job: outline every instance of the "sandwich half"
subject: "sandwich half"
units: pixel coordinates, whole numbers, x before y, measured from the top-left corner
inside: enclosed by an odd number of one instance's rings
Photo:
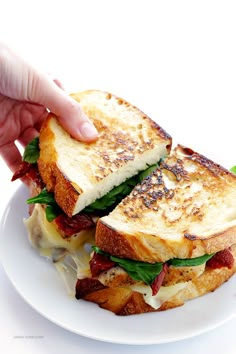
[[[115,207],[134,187],[141,180],[154,169],[161,159],[167,156],[171,148],[172,141],[170,136],[156,123],[140,110],[123,99],[109,93],[97,90],[84,91],[71,96],[80,103],[82,109],[94,124],[99,132],[99,137],[95,142],[89,143],[80,142],[71,137],[58,122],[57,117],[50,113],[42,126],[39,138],[34,139],[28,146],[25,151],[23,163],[12,179],[23,178],[28,179],[32,197],[26,202],[35,206],[29,210],[31,215],[25,222],[32,244],[44,254],[50,256],[55,261],[69,253],[76,253],[85,242],[94,238],[95,228],[98,217],[105,215]]]
[[[164,310],[183,305],[185,301],[213,291],[230,278],[236,272],[236,175],[202,155],[178,144],[169,156],[125,198],[116,207],[109,215],[101,217],[98,221],[96,231],[96,244],[93,248],[87,269],[88,276],[82,276],[77,280],[76,289],[76,298],[97,303],[101,307],[120,315],[127,315]]]

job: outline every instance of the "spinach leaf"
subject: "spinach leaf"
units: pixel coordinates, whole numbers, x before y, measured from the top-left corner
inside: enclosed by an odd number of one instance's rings
[[[39,151],[40,153],[39,146],[39,139],[40,138],[36,137],[27,145],[24,151],[23,157],[23,161],[25,161],[29,163],[36,163],[39,157]]]
[[[105,210],[109,208],[110,207],[114,207],[132,191],[134,187],[150,174],[156,169],[158,165],[153,165],[149,167],[146,170],[141,172],[137,175],[127,180],[118,186],[114,188],[109,192],[108,193],[91,204],[84,209],[85,212],[94,212],[98,210]]]
[[[53,221],[58,215],[62,213],[62,211],[56,202],[54,198],[54,195],[46,190],[46,188],[44,188],[40,194],[34,197],[27,199],[27,204],[33,204],[37,203],[42,204],[46,204],[46,217],[49,222]]]
[[[232,172],[236,174],[236,166],[234,166],[229,170]]]
[[[152,284],[156,277],[161,271],[162,269],[163,263],[157,263],[159,262],[153,264],[145,262],[137,261],[125,258],[121,258],[113,256],[103,251],[98,247],[96,246],[92,246],[92,250],[97,253],[104,255],[124,269],[129,275],[131,278],[137,281],[142,281],[147,284],[150,285]]]
[[[169,264],[176,267],[185,267],[197,266],[203,264],[213,257],[215,253],[211,254],[207,254],[199,257],[182,259],[176,258],[169,260],[168,263]]]
[[[149,167],[145,170],[143,171],[138,174],[138,178],[140,183],[154,171],[157,169],[158,165],[157,163],[157,165],[153,165]]]
[[[110,254],[103,251],[97,246],[95,245],[94,244],[91,248],[91,250],[98,254],[100,254],[105,256],[110,257]]]
[[[108,193],[91,204],[84,209],[85,212],[93,212],[97,210],[105,210],[118,204],[123,198],[129,194],[136,185],[138,182],[134,177],[124,182],[120,185],[114,188]]]
[[[46,208],[46,218],[49,222],[53,221],[56,217],[62,213],[61,209],[57,206],[51,205],[47,205]]]
[[[103,251],[97,246],[92,246],[92,250],[97,253],[104,255],[124,269],[130,276],[132,278],[137,281],[142,281],[150,286],[156,277],[161,271],[163,266],[162,262],[153,263],[153,264],[129,259],[116,257],[109,254]],[[208,261],[212,257],[213,257],[215,253],[213,254],[207,254],[199,257],[183,259],[176,258],[172,259],[167,262],[170,265],[177,267],[184,267],[197,266],[203,264]]]
[[[45,187],[41,192],[41,193],[34,197],[27,199],[27,204],[33,204],[37,203],[42,204],[57,205],[55,200],[54,197],[53,193],[47,191]]]
[[[126,271],[130,276],[132,278],[137,281],[142,281],[147,284],[150,285],[152,284],[156,277],[161,271],[162,269],[163,263],[159,262],[154,264],[138,261],[128,259],[124,259],[112,256],[109,258],[116,263]]]

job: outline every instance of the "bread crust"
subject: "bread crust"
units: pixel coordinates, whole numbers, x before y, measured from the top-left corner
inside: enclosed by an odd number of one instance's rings
[[[156,171],[139,185],[108,215],[99,220],[96,231],[96,243],[102,250],[115,256],[133,259],[151,263],[158,262],[164,262],[172,258],[193,258],[208,254],[214,253],[229,247],[236,242],[236,211],[235,207],[236,189],[236,176],[207,158],[179,145],[169,158],[165,160],[160,169]]]
[[[38,160],[38,166],[40,174],[43,180],[47,187],[47,190],[54,193],[55,199],[57,202],[68,216],[72,216],[72,208],[76,201],[78,197],[78,190],[76,191],[71,183],[65,177],[61,172],[56,163],[57,159],[57,152],[54,143],[55,137],[50,127],[50,121],[55,115],[49,114],[42,127],[40,133],[40,157]]]
[[[74,99],[78,101],[85,113],[95,125],[99,133],[99,137],[97,141],[88,144],[79,142],[71,137],[63,130],[53,114],[50,114],[43,124],[40,133],[40,156],[38,160],[39,171],[48,190],[54,192],[56,201],[68,216],[72,216],[82,210],[86,205],[79,205],[83,195],[92,194],[91,190],[95,190],[98,184],[109,179],[111,175],[115,176],[119,170],[118,178],[122,180],[112,185],[108,191],[116,185],[121,183],[139,171],[140,160],[146,169],[149,159],[156,159],[155,164],[158,160],[156,153],[152,153],[160,144],[160,157],[169,153],[172,141],[170,136],[156,123],[136,107],[116,96],[106,92],[91,90],[71,95]],[[102,187],[98,187],[99,198],[105,194]],[[128,176],[123,178],[122,168]],[[80,203],[86,203],[87,197]],[[145,155],[150,152],[149,156]]]
[[[181,242],[175,242],[163,239],[156,236],[148,235],[136,232],[134,235],[129,235],[122,233],[115,229],[113,229],[100,219],[99,218],[96,230],[96,245],[104,251],[114,256],[136,260],[151,263],[168,261],[169,259],[176,258],[180,258],[182,259],[199,257],[206,254],[212,254],[229,247],[236,242],[236,226],[234,226],[222,232],[223,233],[214,234],[210,237],[206,239],[190,239],[182,238]]]

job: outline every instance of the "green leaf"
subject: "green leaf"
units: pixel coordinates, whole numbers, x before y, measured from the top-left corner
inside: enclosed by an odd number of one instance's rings
[[[55,201],[53,193],[48,192],[45,187],[40,194],[34,197],[27,199],[27,204],[33,204],[37,203],[42,204],[47,204],[57,206],[56,201]]]
[[[39,151],[40,153],[39,146],[39,139],[40,138],[36,137],[26,146],[23,156],[23,161],[25,161],[29,163],[36,163],[39,157]]]
[[[54,198],[54,195],[46,190],[46,188],[44,188],[40,194],[27,200],[27,204],[33,204],[37,203],[42,204],[46,204],[46,208],[45,213],[46,211],[46,217],[49,222],[53,221],[58,215],[62,213],[62,211],[56,202]]]
[[[158,165],[153,165],[149,167],[146,170],[141,172],[137,175],[127,180],[118,186],[112,189],[111,191],[101,198],[98,199],[93,203],[88,206],[83,210],[86,212],[94,212],[98,210],[105,210],[111,207],[113,208],[133,190],[133,188],[156,169]]]
[[[112,189],[111,191],[101,198],[98,199],[93,203],[88,206],[83,210],[86,212],[93,212],[97,210],[105,210],[109,208],[109,207],[113,207],[119,203],[123,198],[129,194],[138,182],[135,177],[132,178],[124,182],[120,185]]]
[[[131,259],[121,258],[113,256],[103,251],[98,247],[96,246],[92,246],[92,250],[97,253],[104,255],[124,269],[129,275],[131,278],[137,281],[142,281],[150,286],[154,280],[159,273],[161,272],[163,263],[156,263],[152,264],[144,262],[132,260]]]
[[[236,174],[236,166],[234,166],[229,170],[232,172],[235,174]]]
[[[101,250],[98,246],[94,245],[91,247],[92,251],[93,251],[98,254],[100,254],[110,257],[110,254],[107,253]]]
[[[162,271],[163,263],[159,262],[152,264],[144,262],[123,258],[116,257],[109,254],[103,251],[97,246],[92,246],[92,250],[97,253],[104,255],[124,269],[130,276],[132,278],[137,281],[142,281],[147,284],[151,285],[157,275]],[[197,266],[203,264],[209,260],[209,259],[215,255],[215,254],[208,254],[198,257],[185,259],[181,259],[177,258],[169,260],[167,263],[170,265],[177,267],[184,267]]]
[[[46,208],[46,215],[47,221],[52,222],[56,217],[62,213],[61,209],[59,207],[51,205],[47,205]]]
[[[141,182],[147,177],[150,175],[151,175],[152,172],[156,170],[159,165],[157,164],[155,165],[153,165],[148,168],[145,170],[139,173],[138,177],[139,181],[140,182]]]
[[[197,266],[205,263],[216,254],[214,253],[212,254],[207,254],[199,257],[183,259],[175,258],[168,261],[168,265],[169,264],[176,267],[185,267]]]
[[[112,256],[109,258],[116,263],[126,271],[134,280],[138,281],[142,281],[147,284],[151,285],[156,277],[160,273],[162,269],[163,263],[160,262],[152,264],[128,259],[124,259]]]

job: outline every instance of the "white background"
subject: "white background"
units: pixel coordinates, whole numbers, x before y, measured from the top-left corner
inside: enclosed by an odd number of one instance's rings
[[[107,1],[103,0],[71,1],[25,1],[0,1],[0,38],[13,46],[37,66],[57,77],[62,81],[68,91],[73,91],[94,88],[110,91],[126,99],[140,108],[154,119],[174,137],[174,143],[181,143],[191,147],[229,168],[236,164],[235,142],[236,92],[236,3],[232,1],[146,1],[131,0]],[[158,353],[167,354],[179,352],[191,354],[208,352],[234,354],[236,346],[236,319],[209,333],[181,342],[142,347],[116,345],[93,341],[68,332],[49,322],[33,310],[21,299],[8,280],[0,266],[0,351],[6,353],[117,353]],[[16,187],[9,182],[11,175],[1,160],[0,164],[1,178],[0,191],[2,212],[6,203]],[[43,336],[37,339],[17,339],[16,336]]]

